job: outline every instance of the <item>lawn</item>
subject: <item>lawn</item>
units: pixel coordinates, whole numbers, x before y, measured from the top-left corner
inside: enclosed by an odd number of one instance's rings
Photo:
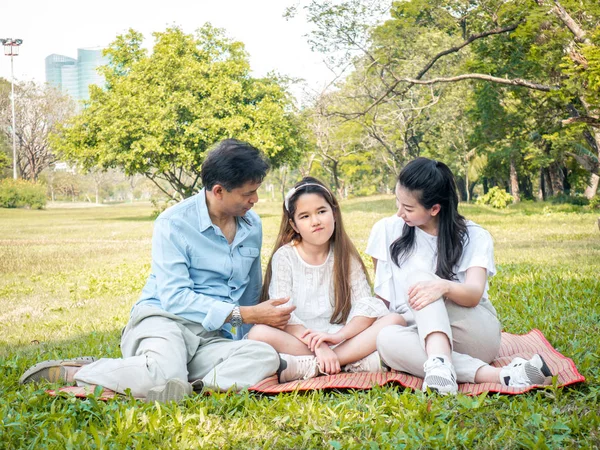
[[[0,448],[401,448],[434,447],[531,448],[600,447],[600,304],[600,231],[596,223],[598,215],[581,207],[527,203],[501,211],[469,205],[462,206],[463,214],[487,228],[494,237],[498,275],[491,280],[490,296],[508,333],[523,333],[535,327],[541,330],[556,349],[573,359],[587,383],[565,388],[549,388],[518,396],[486,395],[472,398],[460,395],[448,399],[394,387],[379,388],[363,392],[321,392],[263,397],[244,392],[191,398],[178,405],[148,405],[126,397],[102,403],[92,396],[85,401],[67,397],[51,398],[43,392],[51,385],[20,386],[17,379],[28,366],[44,359],[91,355],[105,357],[120,357],[119,334],[150,270],[151,206],[138,204],[84,209],[0,210]],[[393,196],[349,200],[342,204],[346,226],[360,251],[364,251],[372,223],[394,212]],[[279,225],[281,204],[261,201],[256,209],[263,219],[265,248],[262,257],[264,267]]]

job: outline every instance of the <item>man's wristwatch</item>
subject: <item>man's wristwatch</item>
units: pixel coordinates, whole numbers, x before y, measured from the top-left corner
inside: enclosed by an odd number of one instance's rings
[[[238,328],[242,326],[243,324],[243,320],[241,315],[239,306],[235,306],[232,311],[231,314],[230,323],[233,327]]]

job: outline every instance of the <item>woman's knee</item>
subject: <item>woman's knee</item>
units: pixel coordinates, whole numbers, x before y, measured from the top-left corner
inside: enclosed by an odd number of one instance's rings
[[[401,333],[404,327],[400,325],[388,325],[381,329],[378,334],[376,339],[376,343],[377,351],[380,353],[381,357],[385,359],[383,355],[388,355],[393,352],[397,351],[397,340],[399,333]]]
[[[430,281],[435,280],[440,278],[434,273],[426,271],[420,270],[415,270],[410,272],[407,276],[407,280],[410,280],[411,283],[415,283],[421,281]]]

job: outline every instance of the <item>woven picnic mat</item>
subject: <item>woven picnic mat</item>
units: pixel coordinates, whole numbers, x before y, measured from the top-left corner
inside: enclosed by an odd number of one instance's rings
[[[369,389],[376,385],[397,384],[417,390],[421,389],[423,380],[418,377],[412,376],[402,372],[391,371],[384,373],[342,373],[330,376],[323,376],[302,381],[296,381],[280,384],[274,375],[251,387],[250,391],[268,394],[275,394],[284,392],[329,389]],[[514,357],[530,358],[536,353],[541,354],[549,367],[553,375],[557,375],[557,386],[564,386],[585,381],[584,377],[579,373],[573,361],[555,350],[539,330],[535,329],[524,335],[516,335],[502,332],[501,346],[498,358],[492,362],[492,366],[501,367],[507,365]],[[503,386],[499,383],[484,383],[478,384],[460,383],[458,392],[470,395],[477,395],[484,392],[494,392],[506,394],[520,394],[536,388],[532,386],[520,388]]]
[[[391,371],[386,373],[342,373],[330,376],[324,376],[302,381],[296,381],[280,384],[275,375],[264,380],[249,388],[249,391],[266,394],[275,394],[286,392],[331,389],[370,389],[375,385],[397,384],[417,390],[421,389],[423,379],[400,372]],[[555,350],[539,330],[535,329],[521,336],[502,332],[501,346],[498,357],[491,365],[498,367],[506,366],[514,357],[530,358],[536,353],[541,354],[552,372],[557,378],[557,386],[565,386],[585,381],[584,377],[579,373],[573,361]],[[536,388],[535,386],[521,388],[505,387],[498,383],[484,383],[480,384],[462,383],[459,387],[459,392],[469,395],[477,395],[484,392],[511,394],[520,394]],[[118,395],[113,391],[92,386],[88,387],[70,386],[46,392],[54,397],[62,391],[83,398],[94,392],[100,400],[107,400]]]

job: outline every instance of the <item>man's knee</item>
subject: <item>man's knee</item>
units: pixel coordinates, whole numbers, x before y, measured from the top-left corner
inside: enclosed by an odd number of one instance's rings
[[[179,364],[174,364],[174,362],[155,358],[146,354],[146,365],[151,379],[153,383],[151,387],[165,384],[170,379],[176,378],[187,381],[188,375],[187,366]]]
[[[258,362],[262,366],[270,373],[275,373],[279,367],[280,362],[279,355],[275,349],[270,345],[264,342],[249,340],[244,340],[240,349],[243,353],[251,354],[253,360]]]

